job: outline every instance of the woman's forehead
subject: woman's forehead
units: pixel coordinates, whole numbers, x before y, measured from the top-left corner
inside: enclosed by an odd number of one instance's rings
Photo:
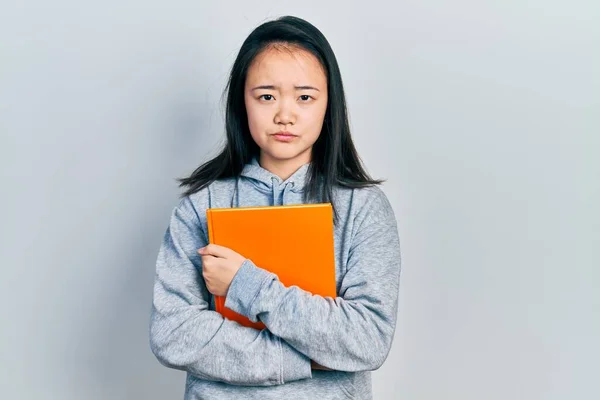
[[[274,85],[278,83],[281,85],[288,84],[296,85],[301,84],[311,84],[316,85],[325,83],[326,79],[323,67],[315,56],[311,53],[296,46],[288,46],[278,45],[267,48],[256,57],[249,69],[247,79],[247,84],[253,84],[257,83],[262,84],[268,83]],[[258,82],[260,81],[270,81],[268,82]]]

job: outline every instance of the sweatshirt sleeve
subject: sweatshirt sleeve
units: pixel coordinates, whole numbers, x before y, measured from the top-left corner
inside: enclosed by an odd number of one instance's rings
[[[206,245],[206,236],[189,198],[185,198],[174,211],[160,249],[157,262],[150,327],[150,347],[160,363],[169,367],[186,371],[202,379],[225,382],[233,385],[262,386],[279,385],[287,382],[312,377],[310,359],[271,333],[268,329],[258,330],[242,326],[235,322],[225,319],[218,313],[209,309],[209,295],[202,276],[201,258],[196,250]]]
[[[285,287],[275,275],[254,265],[250,260],[246,260],[232,281],[227,296],[225,306],[248,317],[252,321],[261,320],[270,331],[319,364],[335,370],[348,371],[376,370],[381,366],[389,353],[396,325],[400,270],[400,247],[396,221],[389,203],[382,192],[378,197],[367,202],[353,237],[348,256],[346,272],[337,298],[323,297],[309,293],[295,286]]]

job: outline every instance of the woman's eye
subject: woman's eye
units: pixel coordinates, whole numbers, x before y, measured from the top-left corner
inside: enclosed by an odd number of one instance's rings
[[[300,98],[302,101],[306,101],[310,100],[311,97],[308,95],[301,95]]]
[[[266,94],[259,97],[267,101],[271,101],[273,98],[273,96],[268,94]]]

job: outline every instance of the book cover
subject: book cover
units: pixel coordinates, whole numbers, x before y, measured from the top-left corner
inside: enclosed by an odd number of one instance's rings
[[[227,208],[215,208],[207,209],[209,242],[227,247],[253,261],[255,265],[276,274],[285,287],[296,286],[315,295],[336,298],[336,293],[333,219],[333,211],[330,203],[292,205]],[[247,318],[225,307],[225,297],[215,295],[215,309],[226,318],[259,330],[265,327],[261,322],[254,323]]]

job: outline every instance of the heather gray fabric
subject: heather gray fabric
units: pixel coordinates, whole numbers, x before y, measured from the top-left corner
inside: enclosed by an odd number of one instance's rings
[[[201,259],[196,251],[207,244],[206,208],[295,204],[301,204],[308,164],[304,165],[285,181],[261,167],[256,159],[247,165],[239,177],[215,182],[205,189],[183,199],[174,210],[158,256],[150,331],[151,349],[162,364],[188,372],[185,399],[372,399],[370,371],[379,368],[387,357],[395,330],[400,270],[400,248],[395,215],[383,191],[377,187],[358,189],[335,188],[334,201],[340,219],[334,230],[337,292],[336,299],[314,296],[296,287],[285,288],[274,275],[246,260],[232,281],[225,305],[255,321],[261,320],[268,329],[259,331],[222,318],[214,309],[213,299],[203,283]],[[311,370],[310,359],[335,371]],[[307,263],[310,258],[307,248]]]

